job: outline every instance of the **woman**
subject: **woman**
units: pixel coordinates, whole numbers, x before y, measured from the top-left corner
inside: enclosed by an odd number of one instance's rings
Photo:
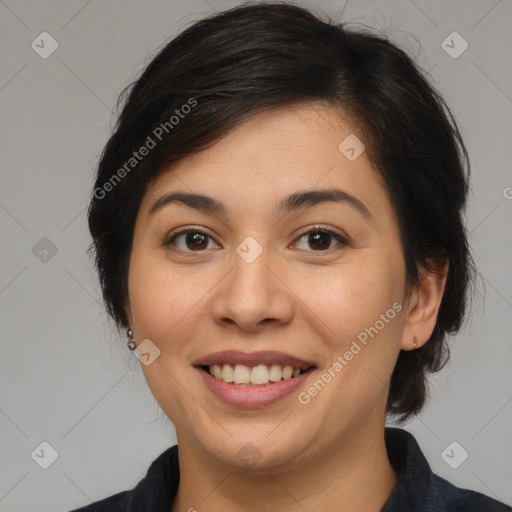
[[[324,22],[299,7],[285,4],[244,5],[196,23],[164,47],[129,90],[115,130],[102,155],[89,212],[89,221],[106,307],[117,324],[127,330],[129,349],[135,349],[151,392],[176,429],[178,445],[160,454],[137,487],[80,509],[85,512],[116,511],[320,510],[325,511],[502,511],[511,509],[489,497],[456,487],[432,473],[414,438],[402,429],[385,428],[386,414],[404,420],[418,413],[425,403],[428,373],[439,370],[447,360],[446,334],[456,332],[461,325],[473,269],[462,217],[468,188],[468,155],[449,109],[405,53],[383,38]]]

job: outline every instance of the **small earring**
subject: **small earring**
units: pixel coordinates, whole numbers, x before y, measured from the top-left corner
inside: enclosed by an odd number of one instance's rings
[[[413,342],[413,346],[415,350],[417,347],[418,338],[415,335]]]
[[[127,345],[129,350],[134,351],[136,347],[136,343],[134,338],[132,329],[128,329],[127,332],[127,336],[128,340]]]

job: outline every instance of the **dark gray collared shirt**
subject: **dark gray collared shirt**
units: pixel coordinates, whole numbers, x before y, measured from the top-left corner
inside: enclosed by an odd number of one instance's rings
[[[398,476],[398,482],[381,512],[511,512],[512,508],[489,497],[474,491],[459,488],[433,473],[418,444],[411,434],[401,429],[385,427],[385,441],[389,459]],[[172,446],[152,462],[145,477],[131,490],[124,491],[71,512],[170,512],[179,484],[178,446]]]

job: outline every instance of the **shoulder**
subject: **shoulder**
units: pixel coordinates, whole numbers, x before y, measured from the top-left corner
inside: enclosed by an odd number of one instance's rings
[[[385,440],[389,459],[398,476],[397,484],[381,512],[401,512],[405,510],[411,512],[512,512],[511,507],[490,497],[472,490],[458,487],[439,476],[433,473],[415,438],[409,433],[401,429],[387,427],[385,431]]]
[[[125,490],[80,508],[74,509],[68,512],[137,512],[141,510],[148,512],[157,512],[170,510],[178,488],[179,480],[178,448],[176,445],[167,449],[152,462],[143,479],[142,478],[132,490]]]
[[[511,512],[512,508],[503,503],[488,496],[472,490],[458,487],[437,475],[433,474],[434,487],[437,495],[445,501],[449,512]]]

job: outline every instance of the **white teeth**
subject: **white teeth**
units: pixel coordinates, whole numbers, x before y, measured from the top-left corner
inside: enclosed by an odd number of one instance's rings
[[[272,382],[277,382],[299,376],[301,372],[301,368],[294,368],[289,365],[282,366],[277,364],[268,365],[264,364],[260,364],[250,367],[244,365],[238,364],[234,366],[227,364],[220,365],[215,363],[209,367],[210,373],[216,378],[228,383],[233,383],[237,385],[266,385]]]
[[[251,374],[249,368],[246,366],[240,365],[236,365],[234,371],[233,375],[233,379],[235,384],[246,384],[250,382],[251,380]]]
[[[212,367],[213,376],[217,378],[218,379],[222,379],[222,370],[218,364],[214,364]]]
[[[266,365],[260,364],[261,365],[254,366],[251,371],[250,381],[254,384],[267,384],[269,381],[269,372]]]
[[[224,364],[223,367],[222,371],[222,375],[221,377],[223,381],[228,383],[233,382],[234,378],[233,379],[233,374],[234,372],[232,367],[228,364]]]
[[[279,382],[282,378],[282,370],[280,365],[273,364],[270,369],[270,373],[269,377],[270,381],[275,382]]]
[[[283,379],[285,379],[286,380],[291,378],[293,374],[293,367],[288,365],[283,368]]]

